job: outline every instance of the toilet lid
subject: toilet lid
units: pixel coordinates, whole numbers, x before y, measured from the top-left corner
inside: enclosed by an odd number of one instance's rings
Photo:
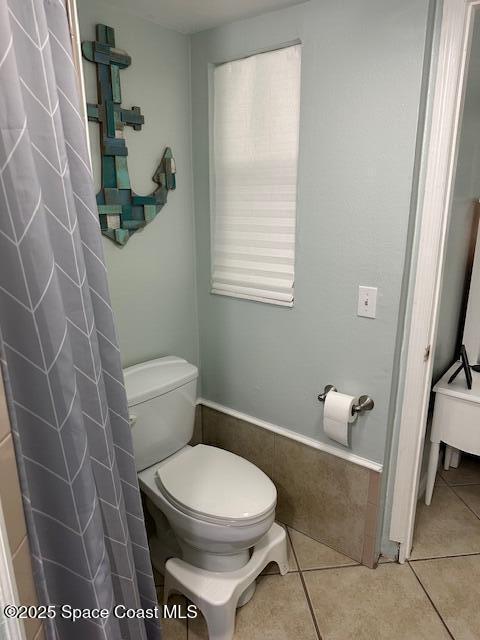
[[[157,470],[156,479],[160,490],[174,504],[183,510],[209,520],[233,521],[246,523],[265,515],[275,507],[277,494],[274,484],[261,470],[246,460],[225,450],[205,445],[197,445],[181,455],[161,465]]]

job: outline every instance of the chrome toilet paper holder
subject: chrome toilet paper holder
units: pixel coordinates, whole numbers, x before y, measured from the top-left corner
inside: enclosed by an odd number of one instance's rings
[[[359,413],[363,411],[371,411],[374,407],[374,401],[369,395],[363,395],[359,397],[358,403],[352,407],[352,413]],[[319,394],[317,399],[321,402],[324,402],[328,393],[331,391],[338,391],[334,385],[326,385],[324,389],[323,393]]]

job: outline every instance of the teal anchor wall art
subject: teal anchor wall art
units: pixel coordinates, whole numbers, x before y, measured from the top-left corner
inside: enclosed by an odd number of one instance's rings
[[[166,148],[152,179],[159,186],[148,196],[137,195],[131,188],[127,160],[128,150],[123,135],[124,126],[129,126],[137,131],[141,130],[144,120],[139,107],[124,109],[121,104],[120,70],[129,67],[132,60],[127,53],[116,48],[114,29],[102,24],[96,24],[96,41],[82,41],[82,53],[86,59],[96,64],[98,95],[98,104],[87,104],[88,120],[100,124],[100,132],[102,163],[102,186],[96,197],[102,233],[120,245],[124,245],[132,234],[153,220],[166,203],[168,192],[176,188],[175,163],[170,147]]]

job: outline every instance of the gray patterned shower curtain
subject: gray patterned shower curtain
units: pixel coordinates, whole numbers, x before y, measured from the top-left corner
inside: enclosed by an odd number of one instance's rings
[[[156,598],[133,455],[119,350],[109,295],[92,179],[77,89],[65,0],[0,0],[0,356],[6,385],[38,594],[42,604],[67,605],[83,608],[111,608],[118,604],[133,609],[154,608]],[[107,618],[72,622],[59,616],[45,623],[48,640],[153,640],[160,636],[157,620]]]

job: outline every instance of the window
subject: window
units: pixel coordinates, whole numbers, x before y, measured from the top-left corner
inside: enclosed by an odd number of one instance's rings
[[[301,46],[297,45],[217,66],[214,70],[213,85],[212,220],[212,293],[293,307],[298,144],[299,128]]]

